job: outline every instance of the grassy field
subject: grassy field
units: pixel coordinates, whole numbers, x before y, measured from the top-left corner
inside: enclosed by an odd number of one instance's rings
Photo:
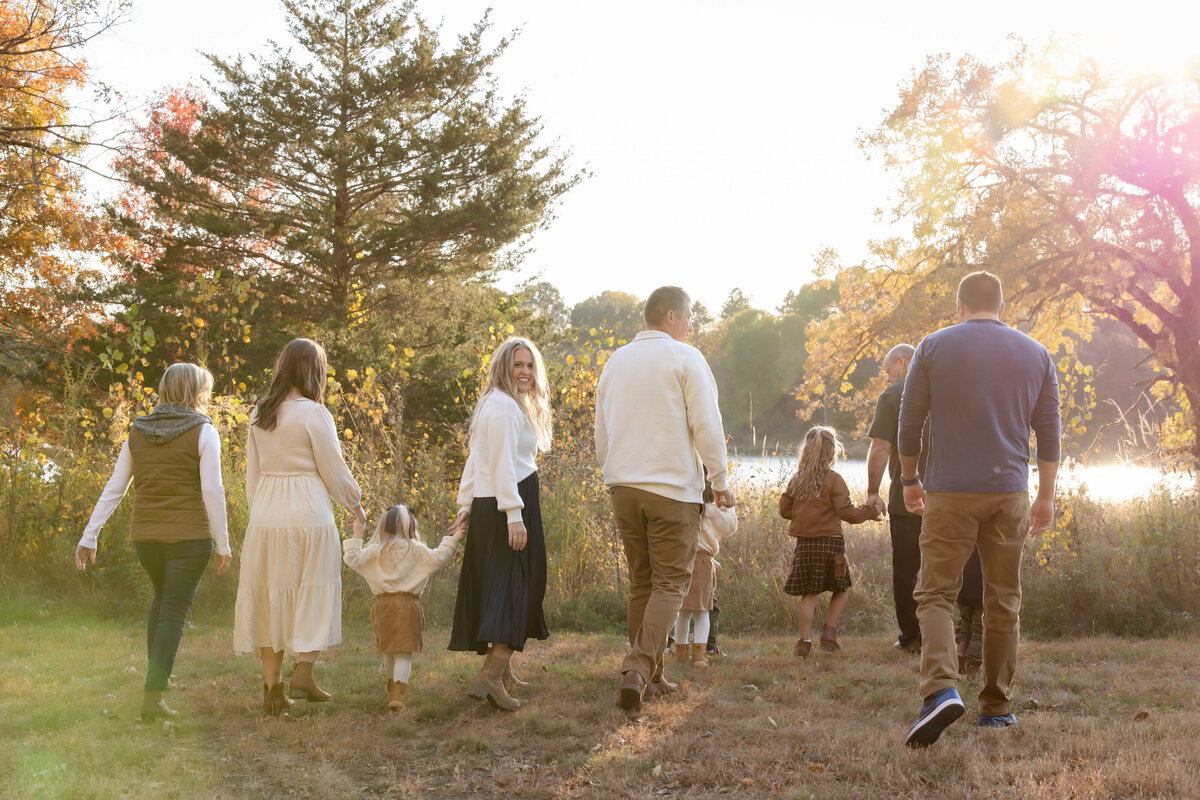
[[[427,652],[417,657],[407,710],[390,714],[383,709],[383,685],[366,620],[346,618],[346,641],[318,671],[336,699],[323,707],[298,703],[294,719],[260,718],[261,689],[254,660],[230,654],[228,624],[199,620],[185,635],[169,700],[185,715],[175,724],[142,724],[135,717],[144,673],[143,627],[133,621],[107,619],[57,602],[12,598],[0,604],[0,798],[490,798],[697,798],[730,796],[797,798],[1200,798],[1200,664],[1194,639],[1126,640],[1103,638],[1022,644],[1015,710],[1022,720],[1018,729],[981,731],[972,724],[977,687],[963,687],[969,714],[928,751],[910,752],[900,742],[917,709],[915,658],[893,651],[888,637],[844,637],[844,653],[795,660],[788,637],[728,638],[722,643],[730,652],[706,673],[672,666],[684,689],[674,699],[648,704],[639,718],[629,719],[614,706],[622,643],[616,636],[564,634],[530,646],[518,669],[534,686],[517,694],[528,705],[511,716],[467,699],[464,686],[480,662],[474,657],[446,652],[447,630],[429,631]]]

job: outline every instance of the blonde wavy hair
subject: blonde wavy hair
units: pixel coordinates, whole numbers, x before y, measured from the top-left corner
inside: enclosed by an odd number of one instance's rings
[[[211,397],[214,380],[212,375],[207,369],[192,363],[181,362],[170,365],[164,373],[158,385],[157,392],[158,403],[172,403],[186,405],[198,411],[207,405]]]
[[[795,500],[811,500],[819,498],[826,477],[844,451],[835,429],[825,426],[814,426],[807,433],[800,449],[798,467],[797,471],[788,484],[787,491]]]
[[[529,420],[536,434],[539,450],[546,453],[550,450],[552,438],[552,417],[549,395],[548,379],[543,358],[539,350],[533,342],[523,337],[510,337],[496,348],[488,365],[487,382],[478,399],[472,416],[468,434],[469,442],[474,443],[476,424],[480,408],[485,400],[492,392],[499,391],[508,395],[516,401]],[[522,398],[512,377],[513,365],[517,354],[523,348],[531,353],[534,364],[534,374],[530,390]]]

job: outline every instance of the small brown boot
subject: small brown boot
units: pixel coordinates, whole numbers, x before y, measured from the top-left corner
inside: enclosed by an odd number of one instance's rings
[[[689,645],[676,643],[675,648],[675,657],[677,662],[681,664],[687,663],[690,659]]]
[[[389,700],[387,704],[387,708],[394,710],[400,709],[406,707],[406,696],[407,684],[403,682],[388,680],[387,685],[387,689]]]
[[[157,718],[161,718],[171,720],[179,717],[179,712],[168,707],[163,697],[163,692],[147,690],[144,694],[140,715],[142,721],[151,721]]]
[[[263,690],[263,714],[269,716],[287,716],[288,709],[295,703],[285,694],[282,681],[269,688],[264,683]]]
[[[506,711],[514,711],[520,708],[520,702],[508,694],[503,684],[502,676],[509,659],[489,652],[482,668],[473,679],[468,688],[468,694],[477,699],[485,699],[496,708]]]
[[[332,695],[321,688],[316,682],[313,673],[313,662],[297,661],[294,667],[290,683],[289,697],[295,699],[304,699],[310,702],[324,702],[331,699]]]
[[[811,652],[812,644],[811,640],[798,639],[795,645],[794,652],[795,655],[801,658],[807,658]]]
[[[842,649],[837,640],[837,627],[825,625],[820,638],[820,645],[822,649],[828,652],[836,652]]]
[[[691,659],[693,667],[698,668],[706,669],[710,666],[706,658],[706,644],[701,643],[691,645]]]

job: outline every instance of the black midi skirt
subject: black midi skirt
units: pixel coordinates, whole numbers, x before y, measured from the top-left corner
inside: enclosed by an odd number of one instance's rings
[[[521,652],[529,638],[544,640],[549,636],[542,608],[547,579],[546,550],[540,509],[537,471],[518,483],[518,492],[523,502],[522,517],[528,536],[526,547],[518,552],[508,545],[508,522],[505,514],[499,510],[494,496],[473,499],[460,576],[449,649],[453,651],[473,651],[484,656],[490,643],[505,645]]]

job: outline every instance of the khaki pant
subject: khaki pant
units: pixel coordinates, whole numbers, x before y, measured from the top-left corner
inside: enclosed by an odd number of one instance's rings
[[[617,525],[622,537],[629,575],[628,634],[631,648],[623,662],[620,672],[637,671],[647,683],[662,678],[663,656],[667,641],[689,587],[700,529],[702,504],[672,500],[650,492],[630,487],[616,486],[611,489],[611,500]]]
[[[964,567],[976,544],[980,549],[984,592],[983,666],[985,682],[979,696],[980,714],[999,715],[1010,713],[1011,683],[1016,666],[1021,602],[1020,565],[1029,523],[1030,500],[1027,493],[970,493],[928,492],[921,532],[921,570],[915,594],[922,636],[920,690],[923,697],[957,684],[957,660],[953,613]]]

